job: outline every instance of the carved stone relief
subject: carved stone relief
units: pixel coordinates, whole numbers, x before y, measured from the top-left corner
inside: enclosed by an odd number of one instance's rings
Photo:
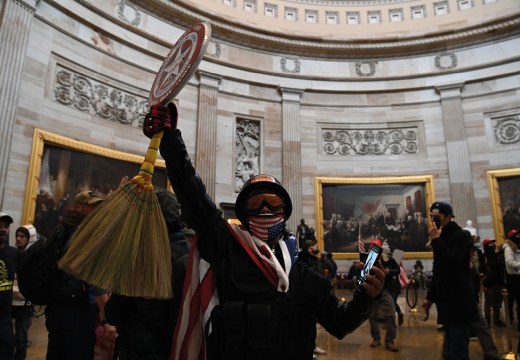
[[[357,75],[361,77],[367,77],[374,76],[376,71],[376,67],[377,61],[371,61],[369,62],[357,62],[355,65],[355,70]]]
[[[296,58],[292,58],[282,57],[280,60],[280,64],[282,72],[287,73],[296,73],[294,74],[300,73],[301,69],[301,64],[300,60]]]
[[[515,115],[506,116],[499,118],[495,118],[491,119],[495,137],[496,144],[505,145],[520,144],[520,113]]]
[[[235,138],[235,192],[239,192],[246,181],[251,177],[260,173],[261,143],[261,132],[260,121],[245,119],[237,119],[236,123]]]
[[[329,156],[386,155],[410,155],[419,153],[418,134],[418,127],[409,127],[407,128],[375,129],[337,129],[325,128],[321,129],[323,154]]]
[[[130,125],[134,127],[142,127],[143,121],[148,109],[148,99],[105,84],[99,81],[89,78],[84,75],[59,66],[57,66],[55,77],[55,82],[53,88],[54,96],[53,100],[59,103],[76,109],[108,120]]]
[[[458,61],[457,56],[453,53],[444,53],[436,56],[434,62],[435,60],[435,67],[439,70],[446,70],[453,69],[457,67]]]
[[[117,12],[120,19],[129,23],[135,26],[139,26],[141,19],[142,15],[140,10],[132,4],[126,3],[126,1],[120,0],[118,4]]]

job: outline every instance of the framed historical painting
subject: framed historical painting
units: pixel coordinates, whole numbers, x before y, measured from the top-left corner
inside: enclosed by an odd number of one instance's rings
[[[404,258],[431,258],[432,254],[429,248],[429,239],[427,229],[429,218],[428,206],[434,201],[434,189],[433,176],[420,176],[357,178],[336,178],[318,177],[315,181],[317,227],[316,232],[321,250],[334,253],[338,259],[351,259],[358,258],[360,244],[368,249],[371,241],[378,238],[392,250],[398,249],[404,251]]]
[[[125,176],[131,178],[138,173],[145,157],[117,151],[79,141],[41,130],[35,128],[22,218],[23,223],[29,223],[34,225],[41,236],[47,237],[53,229],[63,217],[64,212],[72,206],[74,195],[84,190],[94,190],[103,198],[109,195],[116,190]],[[169,188],[164,161],[157,159],[152,181],[156,190]]]
[[[488,185],[490,196],[491,206],[493,217],[495,238],[498,244],[503,244],[510,230],[520,228],[520,168],[497,170],[487,172]]]

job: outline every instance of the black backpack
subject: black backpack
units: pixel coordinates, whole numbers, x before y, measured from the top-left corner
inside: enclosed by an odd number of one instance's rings
[[[47,305],[51,299],[55,297],[60,280],[60,271],[57,266],[57,262],[63,254],[66,241],[65,233],[63,227],[59,226],[55,234],[51,237],[45,240],[41,240],[37,241],[23,253],[20,264],[17,271],[18,285],[21,293],[25,299],[35,305]]]

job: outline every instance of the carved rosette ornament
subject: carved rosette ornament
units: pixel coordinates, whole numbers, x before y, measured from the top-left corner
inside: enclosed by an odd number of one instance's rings
[[[354,130],[334,129],[322,129],[322,137],[324,154],[329,156],[384,155],[406,155],[419,153],[418,138],[418,132],[417,128],[405,128],[401,129],[358,129]]]
[[[493,125],[495,135],[495,139],[498,144],[504,145],[519,144],[520,142],[520,115],[514,115],[499,119],[493,119],[494,124]]]

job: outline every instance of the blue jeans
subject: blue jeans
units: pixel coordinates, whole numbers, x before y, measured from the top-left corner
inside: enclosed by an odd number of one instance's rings
[[[443,346],[443,359],[448,360],[469,360],[469,346],[470,330],[471,324],[463,325],[449,325],[445,324],[444,326],[445,330]]]

